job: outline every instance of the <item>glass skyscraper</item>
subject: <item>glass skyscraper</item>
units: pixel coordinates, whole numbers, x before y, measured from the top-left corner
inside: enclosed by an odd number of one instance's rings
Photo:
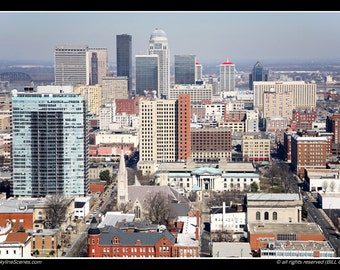
[[[132,91],[132,36],[127,34],[123,34],[119,35],[116,35],[116,48],[117,70],[117,76],[124,76],[128,77],[128,91],[131,95]]]
[[[266,71],[264,69],[262,64],[258,61],[257,61],[253,68],[252,73],[249,74],[249,89],[252,90],[253,90],[253,82],[256,81],[267,81],[268,79],[268,75]]]
[[[38,197],[55,194],[60,194],[67,197],[72,196],[83,196],[87,195],[89,190],[87,132],[86,107],[84,99],[80,94],[72,93],[20,93],[13,89],[11,106],[12,114],[12,175],[13,187],[12,196],[21,196]]]
[[[195,84],[196,82],[196,75],[195,71],[196,57],[195,55],[176,55],[174,56],[175,68],[175,84]]]
[[[147,94],[155,96],[159,98],[160,96],[159,87],[159,59],[158,55],[136,55],[136,94],[143,96]]]

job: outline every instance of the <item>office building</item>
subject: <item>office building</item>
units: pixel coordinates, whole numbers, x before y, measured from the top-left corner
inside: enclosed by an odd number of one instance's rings
[[[66,85],[87,84],[89,80],[89,76],[87,62],[87,56],[88,46],[76,46],[66,45],[64,46],[57,46],[55,49],[54,61],[55,67],[55,84],[63,86]]]
[[[63,86],[68,85],[72,86],[77,84],[92,85],[101,84],[103,77],[107,76],[108,70],[108,54],[106,48],[89,48],[88,46],[66,45],[59,45],[61,46],[56,46],[54,54],[55,74],[55,85]]]
[[[102,92],[101,94],[102,89],[101,85],[84,85],[76,84],[73,89],[74,93],[80,93],[83,98],[84,98],[87,105],[87,111],[97,116],[99,116],[99,112],[101,104],[101,100]]]
[[[126,76],[128,79],[128,91],[130,95],[132,92],[132,36],[127,34],[119,34],[121,35],[116,35],[116,48],[117,70],[117,76]]]
[[[86,83],[90,85],[102,84],[102,81],[103,77],[108,76],[108,52],[107,48],[97,47],[89,47],[87,51],[88,64],[87,71],[90,74],[88,75],[89,81]]]
[[[325,169],[327,164],[327,149],[328,139],[325,137],[301,136],[296,133],[291,135],[291,164],[294,171],[299,177],[304,177],[305,171],[307,169]]]
[[[282,107],[287,106],[287,95],[290,95],[289,103],[290,103],[291,110],[298,109],[309,109],[311,110],[316,108],[316,95],[317,83],[307,83],[303,81],[294,81],[290,82],[276,81],[257,81],[253,83],[253,97],[253,108],[259,110],[262,118],[265,110],[269,113],[271,105],[266,98],[270,96],[275,94],[276,97],[282,100],[275,104]],[[285,108],[282,112],[287,110]],[[268,93],[266,97],[265,93]]]
[[[149,41],[149,45],[148,54],[153,55],[155,54],[159,56],[159,98],[167,98],[169,90],[170,82],[170,51],[168,43],[167,35],[162,29],[156,28],[151,35]]]
[[[136,95],[143,96],[147,95],[151,95],[160,98],[160,78],[159,59],[159,55],[153,54],[155,55],[136,55]]]
[[[187,158],[190,154],[190,125],[188,126],[190,119],[190,109],[187,107],[190,101],[190,96],[179,96],[178,100],[166,100],[162,99],[154,100],[140,100],[139,123],[139,136],[140,140],[139,145],[139,161],[137,166],[139,170],[142,170],[143,174],[154,173],[158,164],[166,162],[175,162]]]
[[[263,65],[258,61],[257,61],[252,70],[252,73],[249,74],[249,89],[252,90],[253,90],[253,82],[256,81],[268,81],[268,72],[265,70],[264,69]]]
[[[197,62],[195,64],[195,76],[196,84],[199,84],[203,83],[203,67],[201,63]]]
[[[88,169],[87,125],[85,100],[80,94],[72,93],[20,93],[13,89],[12,96],[12,170],[13,192],[12,196],[43,197],[47,195],[58,194],[66,196],[83,196],[87,195],[89,186]]]
[[[340,155],[340,124],[339,126],[340,120],[340,115],[339,113],[335,113],[332,115],[327,116],[326,121],[326,131],[329,132],[333,133],[332,142],[332,151],[336,156]]]
[[[104,104],[113,102],[117,99],[127,99],[129,98],[128,85],[128,78],[125,76],[117,76],[115,77],[103,77],[102,82],[102,87],[101,94],[102,92],[101,101],[101,105],[105,105]]]
[[[196,80],[195,66],[196,62],[196,56],[194,55],[175,55],[174,57],[175,71],[175,84],[195,84]]]
[[[223,97],[226,97],[228,94],[228,92],[234,92],[235,90],[235,64],[234,64],[228,60],[220,64],[220,91]]]
[[[188,85],[182,84],[176,84],[170,87],[170,89],[168,99],[176,99],[178,98],[180,94],[190,94],[191,98],[191,102],[197,103],[198,102],[210,101],[213,100],[212,88],[212,84],[192,84]]]

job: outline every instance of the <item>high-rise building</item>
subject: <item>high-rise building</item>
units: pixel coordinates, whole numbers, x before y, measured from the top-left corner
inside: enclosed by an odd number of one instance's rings
[[[148,52],[151,56],[155,54],[159,56],[159,98],[167,98],[169,90],[170,82],[170,51],[168,43],[167,35],[162,29],[156,28],[151,35],[149,41],[149,48]]]
[[[155,54],[153,55],[136,55],[136,94],[140,96],[149,95],[155,96],[159,98],[160,96],[160,81],[159,56]]]
[[[90,85],[94,85],[98,84],[98,60],[97,53],[95,52],[93,52],[91,56],[91,70]]]
[[[74,94],[75,93],[80,93],[83,98],[84,98],[87,105],[87,111],[99,117],[99,113],[102,99],[102,95],[101,90],[102,92],[102,86],[97,84],[95,85],[82,85],[78,84],[73,87]]]
[[[268,73],[264,68],[262,64],[258,61],[257,61],[252,70],[252,73],[249,74],[249,89],[252,90],[253,90],[253,82],[256,81],[268,81]]]
[[[88,68],[87,63],[87,56],[88,46],[79,46],[65,45],[63,46],[57,46],[55,49],[54,59],[55,69],[55,84],[63,86],[66,85],[84,84],[88,84],[89,78]]]
[[[234,64],[228,60],[220,64],[220,90],[222,94],[225,94],[225,92],[234,92],[235,90],[235,68],[235,64]]]
[[[87,57],[88,65],[87,72],[90,74],[88,75],[89,81],[86,83],[90,85],[102,84],[102,78],[108,76],[108,52],[107,48],[97,47],[89,47],[87,51]]]
[[[114,77],[104,77],[103,79],[101,93],[102,94],[101,99],[101,105],[105,105],[105,104],[114,102],[117,99],[127,99],[129,98],[128,87],[128,80],[126,76],[118,76]]]
[[[182,160],[184,161],[188,159],[191,155],[191,131],[190,133],[191,124],[190,126],[191,120],[191,98],[190,94],[180,94],[178,97],[178,129],[179,133],[178,140],[178,160]]]
[[[119,35],[116,35],[116,48],[117,70],[117,76],[126,76],[128,79],[128,91],[131,95],[132,91],[132,36],[127,34],[123,34]]]
[[[81,84],[90,85],[101,84],[103,77],[107,76],[108,70],[108,56],[106,48],[90,48],[86,46],[66,45],[56,46],[54,54],[55,70],[55,85],[60,85],[60,86]]]
[[[12,165],[13,196],[43,197],[47,195],[58,194],[66,196],[84,196],[88,194],[89,188],[88,161],[88,141],[86,107],[84,98],[80,94],[70,93],[21,93],[13,89],[11,106],[12,114],[12,157],[11,161]]]
[[[196,56],[194,55],[175,55],[174,57],[175,71],[175,84],[195,84],[196,82],[195,70]]]
[[[139,136],[140,140],[139,145],[139,156],[138,169],[142,170],[142,174],[154,173],[158,164],[161,163],[176,162],[179,160],[184,160],[190,156],[190,125],[188,125],[191,116],[190,107],[190,95],[180,96],[175,100],[162,99],[154,100],[141,100],[139,110]]]
[[[301,136],[296,133],[291,135],[291,164],[294,171],[299,177],[304,177],[306,169],[322,169],[326,168],[327,164],[327,146],[328,142],[326,137]]]
[[[332,142],[332,149],[333,153],[337,155],[337,157],[340,153],[340,115],[339,113],[335,113],[332,115],[327,116],[326,121],[326,132],[330,132],[333,133]]]
[[[309,109],[311,110],[316,108],[316,95],[317,83],[307,83],[303,81],[284,82],[280,81],[257,81],[253,83],[253,108],[259,110],[262,118],[265,108],[265,103],[269,111],[273,109],[272,107],[270,110],[271,102],[265,99],[270,96],[270,93],[276,94],[276,98],[279,103],[275,105],[283,108],[283,104],[288,101],[281,98],[281,105],[278,97],[290,94],[290,98],[289,102],[290,104],[291,110],[298,109]],[[288,106],[286,103],[284,106]]]
[[[203,82],[203,68],[201,63],[197,62],[195,64],[195,78],[196,84],[204,83]]]

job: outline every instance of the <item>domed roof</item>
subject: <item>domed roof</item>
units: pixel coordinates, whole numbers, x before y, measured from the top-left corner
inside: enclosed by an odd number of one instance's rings
[[[157,28],[153,31],[153,32],[150,37],[150,42],[155,42],[155,41],[159,42],[164,41],[168,41],[166,33],[161,29]]]

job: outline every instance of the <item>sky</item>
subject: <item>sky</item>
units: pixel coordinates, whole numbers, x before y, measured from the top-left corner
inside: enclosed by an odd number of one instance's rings
[[[203,64],[209,62],[219,64],[227,60],[236,63],[240,61],[266,61],[270,60],[289,61],[315,61],[333,59],[340,59],[340,11],[290,11],[286,12],[282,11],[175,11],[98,11],[91,12],[81,11],[7,11],[0,13],[0,61],[45,62],[54,62],[54,48],[59,45],[86,45],[90,47],[107,47],[109,62],[116,63],[116,35],[125,33],[132,36],[132,54],[147,54],[148,42],[153,31],[157,28],[162,29],[167,35],[170,52],[170,61],[173,61],[176,54],[195,54],[197,61]]]

